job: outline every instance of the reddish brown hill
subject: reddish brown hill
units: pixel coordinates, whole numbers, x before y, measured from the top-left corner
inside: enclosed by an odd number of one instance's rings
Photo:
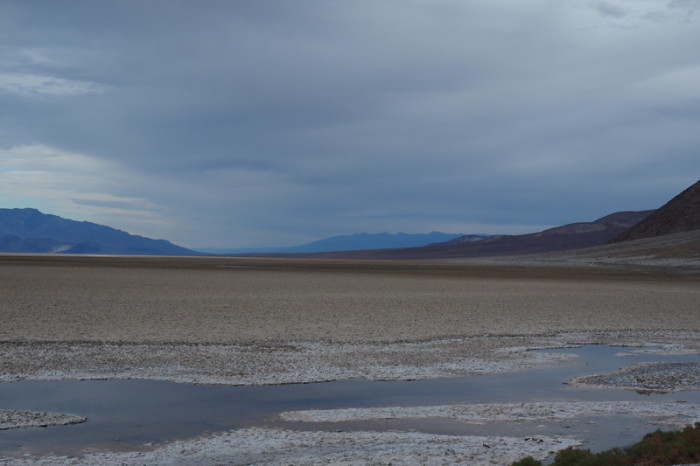
[[[654,237],[669,234],[685,232],[700,229],[700,180],[668,202],[645,219],[620,235],[614,238],[611,243]]]

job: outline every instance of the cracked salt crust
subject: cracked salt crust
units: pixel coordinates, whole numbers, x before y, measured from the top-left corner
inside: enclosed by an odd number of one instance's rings
[[[577,357],[573,354],[527,350],[568,347],[583,344],[608,344],[642,346],[674,341],[674,345],[644,351],[674,354],[698,353],[700,338],[697,331],[593,331],[589,332],[571,332],[551,335],[503,336],[477,336],[416,342],[368,343],[295,342],[225,345],[221,344],[159,343],[39,342],[0,342],[0,381],[12,381],[22,379],[80,379],[135,378],[191,383],[246,385],[316,382],[356,378],[371,380],[405,380],[509,372],[565,362]]]
[[[382,419],[414,419],[440,417],[463,422],[480,424],[488,422],[501,421],[555,421],[570,420],[581,416],[621,414],[652,419],[658,423],[675,427],[681,427],[700,420],[700,405],[670,402],[644,402],[620,401],[598,402],[572,402],[495,403],[412,407],[366,408],[351,408],[345,409],[292,411],[281,413],[280,417],[285,421],[306,422],[329,422],[362,421]]]
[[[700,362],[655,362],[651,363],[640,363],[611,372],[581,376],[572,379],[568,383],[573,386],[599,388],[605,389],[616,388],[653,393],[661,393],[700,389]]]

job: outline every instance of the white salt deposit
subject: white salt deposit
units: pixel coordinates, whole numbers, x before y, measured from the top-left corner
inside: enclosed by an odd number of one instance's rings
[[[561,402],[497,403],[411,407],[357,408],[322,410],[291,411],[282,413],[281,418],[286,421],[309,422],[332,422],[392,419],[446,418],[467,423],[483,423],[497,421],[557,421],[570,420],[580,416],[601,415],[628,415],[637,417],[648,418],[656,423],[676,427],[682,427],[700,420],[700,405],[690,403],[622,401],[582,402]]]
[[[535,437],[521,438],[490,436],[452,436],[417,433],[376,432],[301,432],[277,429],[250,428],[193,440],[174,442],[147,452],[93,453],[80,458],[54,456],[50,457],[0,458],[6,466],[64,466],[73,465],[92,466],[112,464],[129,465],[162,465],[185,464],[189,465],[244,464],[287,465],[293,464],[316,465],[420,464],[425,465],[498,465],[507,464],[527,456],[544,459],[553,452],[582,443],[574,439],[559,437]]]
[[[4,430],[17,428],[36,427],[45,427],[81,423],[85,421],[85,417],[71,414],[51,413],[20,410],[14,410],[0,409],[0,430]]]

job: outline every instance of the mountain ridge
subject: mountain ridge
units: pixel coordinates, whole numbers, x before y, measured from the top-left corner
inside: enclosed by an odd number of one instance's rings
[[[430,245],[421,248],[389,249],[381,251],[360,251],[313,257],[360,259],[452,259],[519,256],[543,254],[590,249],[605,246],[613,246],[604,250],[608,256],[617,255],[616,251],[631,250],[625,243],[642,241],[646,249],[655,257],[679,258],[696,255],[700,248],[697,239],[700,234],[700,181],[697,181],[658,209],[642,211],[627,211],[611,213],[592,222],[577,222],[525,235],[498,235],[475,241],[458,238],[446,243]],[[633,247],[639,247],[640,242]]]
[[[153,239],[138,235],[133,235],[121,230],[91,222],[66,219],[52,214],[45,214],[34,208],[17,208],[13,209],[0,209],[0,252],[56,253],[69,254],[117,254],[140,255],[196,255],[196,252],[176,245],[164,239]]]
[[[270,252],[235,253],[230,255],[297,257],[304,258],[361,259],[436,259],[451,259],[516,256],[569,251],[688,232],[700,232],[700,180],[676,196],[658,209],[641,211],[625,211],[612,213],[591,222],[577,222],[523,235],[462,235],[433,232],[426,234],[384,233],[376,234],[360,233],[333,237],[290,248],[270,248]],[[181,247],[162,239],[153,239],[131,234],[114,228],[89,222],[66,219],[30,208],[18,209],[0,209],[0,252],[58,253],[69,254],[177,255],[200,255],[201,253]],[[395,247],[380,247],[389,240],[400,240]],[[400,241],[423,241],[423,245],[413,246]],[[695,251],[695,237],[691,235],[687,243]]]
[[[328,253],[304,254],[300,256],[307,257],[360,259],[383,259],[390,260],[417,259],[449,259],[487,257],[544,253],[585,248],[604,244],[650,215],[654,210],[626,211],[612,213],[591,222],[578,222],[551,228],[543,231],[521,235],[494,235],[479,240],[461,241],[457,239],[444,243],[433,244],[415,248],[404,248],[364,251],[352,251]]]
[[[670,200],[641,222],[609,241],[615,243],[689,231],[700,229],[700,181],[698,181]]]

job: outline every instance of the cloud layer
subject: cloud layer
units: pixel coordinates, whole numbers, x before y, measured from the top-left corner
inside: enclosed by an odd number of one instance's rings
[[[544,226],[595,218],[617,210],[638,210],[656,207],[699,178],[700,68],[695,44],[700,43],[700,1],[502,1],[497,2],[427,1],[320,1],[195,2],[157,1],[74,2],[50,6],[17,1],[0,6],[0,200],[6,206],[34,206],[57,214],[100,222],[149,236],[165,237],[186,246],[255,246],[297,244],[326,236],[364,231],[499,233],[528,232]]]

